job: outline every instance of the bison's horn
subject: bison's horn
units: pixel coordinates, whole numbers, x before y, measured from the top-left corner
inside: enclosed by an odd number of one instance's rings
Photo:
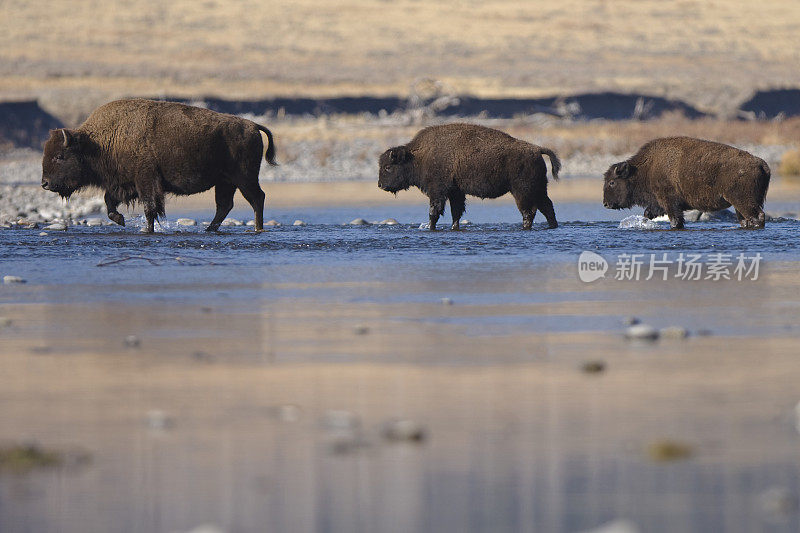
[[[66,130],[67,129],[63,129],[61,130],[64,137],[64,147],[67,147],[69,143],[69,137]]]

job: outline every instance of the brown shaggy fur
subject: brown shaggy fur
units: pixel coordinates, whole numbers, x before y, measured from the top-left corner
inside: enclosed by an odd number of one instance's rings
[[[79,128],[53,130],[44,148],[42,187],[67,197],[77,190],[91,185],[103,189],[109,218],[124,226],[124,217],[116,210],[120,203],[129,204],[137,200],[142,203],[150,232],[154,230],[154,219],[165,214],[164,194],[189,195],[215,188],[216,214],[207,230],[215,231],[233,207],[234,194],[237,188],[254,209],[256,229],[263,230],[263,208],[265,196],[259,185],[258,177],[262,152],[269,163],[274,164],[275,147],[269,130],[249,120],[183,104],[127,98],[99,106]],[[267,136],[267,146],[265,152],[261,132]]]
[[[679,229],[684,227],[683,211],[689,209],[712,211],[734,207],[741,226],[745,228],[763,228],[765,223],[763,207],[770,180],[770,169],[765,161],[746,152],[724,144],[686,137],[674,137],[653,140],[647,143],[630,159],[613,165],[606,171],[604,178],[604,206],[611,209],[621,209],[637,205],[645,207],[645,216],[651,218],[667,213],[672,228]]]
[[[547,169],[542,155],[549,155],[553,177],[557,180],[560,163],[555,153],[551,150],[516,139],[501,131],[476,125],[456,123],[425,128],[418,133],[410,143],[389,149],[380,156],[378,187],[392,193],[415,186],[430,198],[430,229],[435,230],[438,219],[444,212],[445,204],[449,200],[453,220],[452,229],[458,229],[460,219],[465,209],[465,195],[481,198],[496,198],[511,192],[523,217],[523,229],[530,229],[537,209],[546,217],[550,228],[558,227],[553,206],[547,194]]]

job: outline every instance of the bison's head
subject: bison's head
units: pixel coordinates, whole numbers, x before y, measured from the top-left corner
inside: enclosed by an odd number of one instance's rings
[[[379,161],[380,168],[379,173],[378,186],[383,190],[394,193],[407,189],[412,185],[412,153],[404,146],[400,146],[389,149],[380,156]]]
[[[635,176],[637,168],[626,161],[611,165],[604,175],[604,187],[603,204],[606,208],[613,209],[622,209],[631,207],[633,204],[633,187],[631,183],[631,178]]]
[[[57,193],[66,199],[77,190],[87,185],[88,170],[86,166],[84,158],[87,141],[85,134],[65,129],[51,130],[50,138],[45,142],[42,164],[42,186],[45,190],[49,190]]]

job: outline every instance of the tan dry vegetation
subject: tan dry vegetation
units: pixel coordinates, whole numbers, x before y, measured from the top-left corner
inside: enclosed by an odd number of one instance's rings
[[[800,83],[800,35],[795,26],[800,17],[800,3],[781,0],[678,1],[642,0],[479,1],[353,0],[337,1],[177,0],[160,4],[141,0],[110,4],[93,0],[66,2],[7,0],[0,7],[0,98],[39,97],[61,105],[75,97],[97,103],[114,96],[171,94],[186,96],[216,95],[234,98],[253,98],[279,95],[406,94],[411,81],[424,76],[445,80],[460,92],[481,95],[526,96],[588,90],[640,91],[682,97],[704,108],[725,107],[758,87]]]
[[[779,173],[783,176],[800,177],[800,149],[795,149],[786,152],[782,158],[779,168]]]

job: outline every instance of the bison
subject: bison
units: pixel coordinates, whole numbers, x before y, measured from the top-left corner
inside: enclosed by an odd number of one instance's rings
[[[78,190],[92,185],[103,190],[109,218],[124,227],[124,217],[116,210],[120,203],[130,204],[137,200],[143,205],[148,232],[154,232],[154,220],[165,215],[164,194],[189,195],[215,188],[216,213],[207,230],[216,231],[233,206],[233,198],[237,188],[254,209],[256,230],[263,230],[263,208],[265,196],[258,182],[261,157],[274,166],[275,147],[271,133],[268,129],[249,120],[179,103],[134,99],[125,99],[108,103],[95,110],[82,125],[75,129],[53,129],[44,147],[42,187],[66,198]]]
[[[547,169],[542,154],[550,158],[553,178],[557,180],[561,162],[553,151],[515,138],[498,130],[471,124],[456,123],[423,128],[408,144],[391,148],[380,155],[378,187],[393,194],[415,185],[430,198],[430,230],[435,230],[438,219],[444,213],[445,203],[449,200],[452,217],[452,229],[459,230],[459,221],[465,209],[465,195],[481,198],[496,198],[511,192],[522,215],[524,229],[531,229],[537,208],[546,218],[550,228],[557,228],[557,223],[553,205],[547,194]]]
[[[644,217],[651,218],[666,214],[673,229],[684,228],[684,210],[715,211],[733,206],[742,228],[763,228],[765,224],[764,203],[770,180],[770,169],[765,161],[742,150],[716,142],[686,137],[673,137],[652,140],[641,147],[639,151],[628,160],[611,165],[604,175],[604,188],[603,205],[610,209],[622,209],[636,205],[645,207]]]

